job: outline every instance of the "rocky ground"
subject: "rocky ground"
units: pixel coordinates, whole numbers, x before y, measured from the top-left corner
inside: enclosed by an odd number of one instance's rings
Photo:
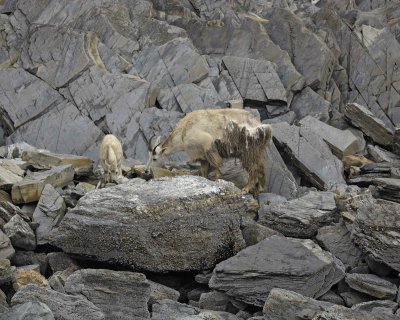
[[[400,319],[400,0],[375,0],[251,0],[90,0],[0,0],[0,207],[0,320],[25,319],[48,319],[269,320]],[[197,109],[226,107],[229,100],[235,100],[273,126],[273,143],[267,147],[266,191],[256,199],[239,191],[248,179],[237,160],[226,160],[222,169],[224,180],[212,181],[197,176],[198,168],[181,153],[171,157],[168,168],[153,170],[153,180],[143,174],[148,142],[155,133],[165,137],[184,114]],[[113,133],[122,141],[124,152],[123,181],[97,189],[101,171],[97,164],[99,144],[106,133]]]

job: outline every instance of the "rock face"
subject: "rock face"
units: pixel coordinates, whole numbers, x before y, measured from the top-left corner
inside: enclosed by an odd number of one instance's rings
[[[243,250],[233,257],[220,263],[215,268],[208,286],[223,291],[240,301],[262,307],[268,295],[273,288],[287,288],[310,297],[319,297],[328,291],[332,285],[344,278],[344,268],[341,262],[336,259],[329,253],[324,251],[312,241],[277,237],[273,236]]]
[[[38,301],[33,302],[28,302],[21,304],[15,306],[6,312],[0,315],[0,320],[12,320],[27,319],[55,320],[54,316],[52,312],[47,305]]]
[[[350,274],[347,274],[345,279],[347,284],[352,288],[357,291],[365,293],[375,297],[379,299],[387,299],[392,300],[396,297],[397,291],[397,286],[394,284],[379,277],[372,274],[359,274],[354,273]]]
[[[399,228],[396,222],[399,220],[400,210],[400,204],[388,201],[377,199],[379,200],[366,202],[365,204],[358,209],[353,232],[354,242],[364,250],[371,253],[375,256],[394,269],[400,272],[400,265],[399,261],[400,248],[399,250],[400,243],[399,239],[400,235]]]
[[[134,266],[139,269],[151,271],[177,271],[206,269],[212,267],[218,262],[238,252],[245,245],[240,230],[240,216],[246,214],[251,197],[241,195],[239,190],[230,183],[223,181],[214,182],[198,177],[183,177],[162,178],[162,179],[146,182],[134,180],[115,187],[93,191],[81,198],[76,208],[67,212],[59,227],[52,235],[51,243],[70,253],[92,256],[101,261],[117,262]],[[199,246],[205,250],[196,250]]]
[[[150,296],[150,285],[143,274],[129,272],[105,270],[106,269],[83,269],[75,272],[67,278],[64,287],[66,293],[74,295],[83,295],[103,312],[106,319],[149,319],[150,316],[146,306]]]

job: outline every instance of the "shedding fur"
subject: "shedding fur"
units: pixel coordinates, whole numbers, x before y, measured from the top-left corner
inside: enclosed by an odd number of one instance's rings
[[[248,111],[237,109],[212,109],[193,111],[180,120],[172,132],[162,144],[159,139],[152,139],[149,149],[149,160],[146,166],[147,173],[154,166],[162,166],[163,157],[179,151],[185,151],[192,161],[200,161],[201,166],[200,174],[207,178],[210,169],[215,169],[216,179],[221,177],[220,167],[224,158],[236,157],[241,160],[244,168],[248,171],[250,178],[243,191],[248,192],[254,189],[258,182],[258,192],[263,191],[265,187],[265,175],[264,171],[265,147],[272,139],[272,129],[270,125],[264,125]]]
[[[119,140],[112,134],[107,134],[104,138],[100,146],[100,159],[101,163],[104,173],[103,178],[105,183],[113,182],[117,182],[122,176],[121,163],[122,165],[123,153],[122,146]]]

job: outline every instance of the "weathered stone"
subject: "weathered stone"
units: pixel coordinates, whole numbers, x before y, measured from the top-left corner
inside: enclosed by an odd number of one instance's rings
[[[4,314],[9,310],[9,306],[6,299],[7,298],[4,292],[0,289],[0,318]]]
[[[83,295],[103,312],[107,319],[149,319],[150,316],[146,306],[150,296],[150,285],[143,274],[121,271],[115,271],[103,269],[83,269],[75,272],[67,278],[64,288],[68,294],[79,295]]]
[[[50,285],[49,284],[45,277],[43,276],[38,272],[34,270],[22,268],[17,268],[17,269],[13,274],[13,287],[15,291],[17,291],[23,286],[29,284],[35,284],[38,286],[43,287],[47,287]]]
[[[393,270],[393,269],[378,259],[372,254],[368,254],[365,256],[365,260],[368,266],[368,268],[373,272],[366,272],[368,273],[372,273],[382,277],[390,276],[389,275]]]
[[[75,271],[80,270],[78,269],[80,268],[75,265],[70,265],[69,267],[62,271],[55,271],[49,279],[48,278],[49,284],[53,290],[63,293],[66,293],[64,286],[68,277],[72,275]]]
[[[29,284],[22,287],[13,297],[11,301],[12,306],[13,306],[27,302],[41,302],[46,304],[53,313],[55,319],[76,320],[102,320],[106,318],[102,311],[91,302],[82,296],[67,295],[50,289],[49,288],[39,287],[33,284]]]
[[[389,315],[381,313],[377,314],[357,310],[353,310],[339,306],[332,306],[332,307],[323,312],[321,312],[311,320],[334,320],[341,319],[362,320],[396,320],[393,315]]]
[[[76,266],[78,270],[78,265],[76,261],[65,253],[63,252],[52,252],[47,254],[48,263],[51,270],[54,273],[58,271],[62,271],[70,267],[71,266]]]
[[[227,311],[229,303],[230,303],[230,298],[225,293],[217,291],[213,291],[205,293],[202,293],[199,300],[199,306],[202,310],[203,309],[218,311]]]
[[[22,154],[22,160],[27,161],[25,162],[37,169],[43,170],[44,169],[50,169],[54,167],[71,164],[74,169],[77,175],[86,175],[91,173],[93,169],[93,160],[87,157],[79,156],[68,154],[57,154],[46,151],[38,150],[36,151],[24,151]]]
[[[79,199],[88,192],[96,189],[96,186],[88,183],[83,182],[79,182],[76,186],[74,185],[69,185],[64,188],[60,194],[64,200],[67,207],[75,207]]]
[[[215,268],[209,284],[210,287],[225,292],[239,301],[258,306],[262,306],[271,290],[276,287],[287,288],[310,297],[319,297],[328,291],[333,284],[341,280],[344,275],[344,266],[329,253],[324,251],[311,240],[288,239],[275,236],[271,236],[255,245],[244,249],[235,256],[218,264]],[[300,263],[297,256],[308,257]],[[286,262],[282,266],[282,261]]]
[[[351,268],[356,266],[360,263],[362,256],[361,251],[355,246],[351,240],[351,235],[349,231],[344,224],[339,224],[335,224],[337,225],[325,226],[319,229],[316,238],[322,245],[323,248],[332,253],[336,257],[341,260],[346,267]]]
[[[158,301],[165,299],[174,300],[174,301],[178,301],[180,295],[179,291],[173,289],[164,285],[155,282],[150,280],[147,280],[150,285],[150,297],[147,303],[151,306]]]
[[[374,114],[365,107],[359,104],[355,103],[350,103],[345,106],[344,110],[344,114],[347,119],[355,126],[359,128],[369,137],[377,143],[386,146],[391,145],[393,138],[394,132],[392,128],[388,128],[386,124],[381,120],[375,117]]]
[[[280,232],[286,236],[305,238],[310,238],[316,234],[319,228],[337,219],[336,210],[336,204],[334,198],[334,194],[331,192],[322,192],[312,191],[307,194],[299,198],[275,205],[273,205],[264,212],[260,211],[258,223],[269,227]]]
[[[338,305],[345,305],[345,303],[342,297],[330,290],[331,291],[329,291],[320,297],[319,296],[318,300],[327,302]]]
[[[0,71],[0,98],[2,102],[0,109],[2,114],[2,123],[9,133],[11,133],[22,125],[37,117],[51,108],[61,102],[62,98],[60,94],[45,82],[39,79],[28,72],[21,68],[7,68]]]
[[[39,224],[38,228],[35,231],[38,245],[42,245],[49,242],[51,232],[57,227],[64,216],[66,210],[66,206],[64,200],[53,186],[49,184],[46,184],[43,190],[40,198],[36,208],[33,215],[33,221]]]
[[[352,233],[354,242],[364,250],[371,253],[379,259],[394,269],[400,272],[400,248],[400,232],[397,223],[400,213],[400,204],[383,200],[367,201],[363,206],[358,209],[357,214]]]
[[[377,145],[368,145],[367,148],[369,154],[374,162],[395,162],[399,163],[400,161],[400,156],[399,156],[388,151],[382,148]]]
[[[297,119],[302,119],[307,116],[320,120],[322,122],[327,122],[329,119],[329,113],[331,108],[330,103],[318,94],[309,87],[305,87],[299,94],[295,95],[291,104],[290,108],[295,114]]]
[[[245,245],[240,232],[240,217],[247,213],[249,206],[253,203],[250,196],[244,196],[230,183],[221,180],[213,182],[200,177],[180,176],[182,177],[163,178],[147,182],[135,180],[113,187],[93,191],[81,198],[77,206],[66,214],[57,231],[53,232],[51,244],[61,247],[65,252],[88,256],[101,261],[117,262],[134,266],[141,269],[152,271],[170,271],[199,270],[213,267],[215,263],[238,252]],[[200,246],[206,250],[196,250]],[[96,231],[100,228],[101,232]]]
[[[371,312],[374,312],[374,309],[379,308],[386,308],[391,309],[392,313],[393,313],[397,310],[398,306],[399,305],[395,302],[390,300],[378,300],[374,301],[366,302],[358,304],[352,306],[351,309],[355,310],[359,310]]]
[[[98,159],[98,144],[103,135],[100,129],[87,117],[81,114],[73,104],[65,101],[53,108],[47,113],[36,119],[22,126],[15,132],[7,138],[7,143],[12,143],[16,141],[26,141],[40,148],[44,148],[57,153],[69,154],[69,153],[89,156],[93,159]],[[52,134],[47,133],[52,132]]]
[[[74,168],[70,165],[61,166],[55,167],[47,171],[35,172],[26,177],[20,182],[13,185],[12,192],[12,198],[14,203],[26,203],[38,201],[46,184],[50,184],[54,187],[60,187],[64,186],[72,181],[74,176]]]
[[[354,305],[361,303],[370,301],[375,299],[375,298],[366,294],[353,290],[349,289],[351,290],[344,292],[340,293],[340,295],[343,299],[348,307],[352,307]]]
[[[328,144],[332,151],[339,159],[343,159],[344,156],[350,155],[356,153],[358,150],[358,140],[356,136],[349,130],[343,130],[337,129],[322,122],[311,116],[307,116],[301,120],[299,124],[303,127],[306,127],[312,130],[316,133]]]
[[[38,253],[31,251],[17,251],[13,256],[11,259],[12,264],[18,267],[21,267],[31,265],[39,265],[40,273],[45,276],[48,268],[48,261],[47,257],[45,253]]]
[[[8,236],[1,230],[0,231],[0,259],[9,259],[14,255],[15,251]]]
[[[286,123],[273,124],[274,139],[278,148],[282,148],[287,155],[292,159],[294,163],[311,183],[320,189],[329,189],[333,184],[344,183],[342,163],[334,156],[326,143],[313,131],[307,128],[292,126]]]
[[[52,312],[47,305],[43,303],[38,301],[28,302],[22,304],[16,305],[6,312],[0,315],[0,320],[16,320],[25,319],[27,320],[32,319],[51,320],[55,320],[54,316]]]
[[[397,286],[394,284],[375,275],[371,274],[359,274],[354,273],[350,274],[347,274],[345,279],[348,285],[355,290],[362,292],[379,299],[395,299],[397,292]]]
[[[375,178],[377,179],[373,179],[373,183],[376,187],[376,192],[378,193],[379,197],[387,200],[394,201],[400,203],[400,178]]]
[[[344,184],[335,186],[334,191],[335,195],[335,199],[337,206],[340,211],[347,211],[355,214],[358,208],[362,206],[366,201],[371,201],[372,197],[370,190],[366,189],[359,188],[358,186],[351,185],[351,186]]]
[[[277,231],[262,225],[256,223],[245,227],[242,231],[243,237],[245,241],[247,247],[250,246],[254,245],[263,240],[273,235],[281,235],[281,233]]]
[[[11,189],[12,185],[22,180],[23,179],[22,174],[20,175],[16,174],[10,170],[9,170],[7,165],[3,163],[3,160],[1,164],[0,162],[0,188],[5,189]]]
[[[204,284],[208,285],[209,282],[212,276],[212,272],[210,271],[203,271],[195,276],[195,281],[200,284]]]
[[[400,155],[400,126],[399,126],[395,128],[395,131],[393,139],[393,152],[397,154],[398,155]]]
[[[36,238],[34,233],[29,224],[22,219],[19,215],[16,215],[11,218],[9,222],[4,225],[4,231],[11,241],[12,245],[15,247],[24,249],[29,250],[34,250],[36,247]]]

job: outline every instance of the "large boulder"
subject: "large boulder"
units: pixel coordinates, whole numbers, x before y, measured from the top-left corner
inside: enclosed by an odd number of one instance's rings
[[[220,263],[216,266],[209,284],[210,287],[224,292],[240,301],[257,306],[262,307],[268,295],[273,288],[289,289],[309,297],[319,297],[328,291],[332,285],[340,281],[344,276],[344,265],[329,253],[324,251],[311,240],[304,240],[272,236],[255,245],[248,247],[240,252],[235,256]]]
[[[51,244],[61,248],[66,252],[83,255],[99,261],[116,262],[149,271],[185,271],[212,268],[216,263],[237,253],[245,245],[240,230],[241,217],[247,214],[254,202],[251,196],[245,196],[231,183],[221,180],[214,182],[200,177],[188,176],[163,178],[146,182],[136,179],[124,184],[91,192],[82,197],[75,208],[67,212],[59,227],[51,235]]]

